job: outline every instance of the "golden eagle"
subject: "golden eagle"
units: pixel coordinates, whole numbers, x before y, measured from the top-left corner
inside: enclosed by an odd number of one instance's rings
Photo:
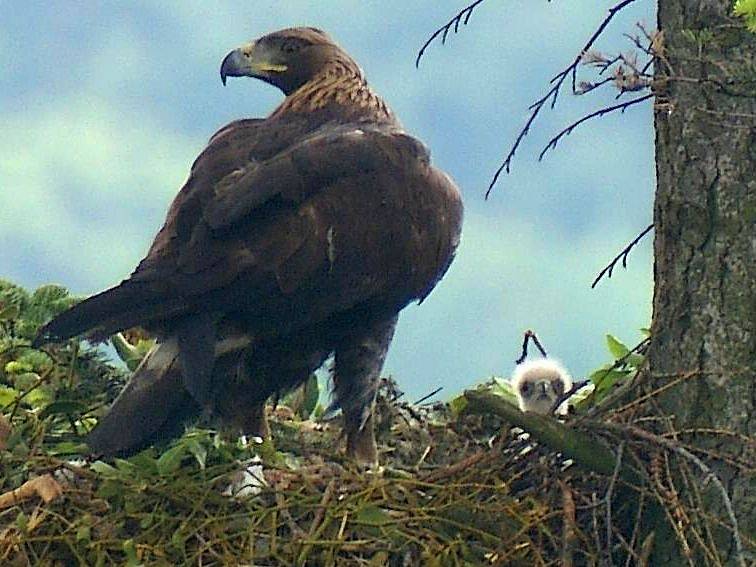
[[[348,453],[361,461],[376,462],[372,409],[379,376],[400,310],[412,301],[424,299],[448,269],[459,241],[463,207],[458,189],[449,177],[431,165],[427,147],[404,131],[389,107],[368,85],[358,64],[325,33],[312,27],[279,30],[230,52],[219,70],[224,85],[228,76],[252,76],[278,87],[287,97],[267,118],[234,121],[217,132],[194,163],[146,257],[125,281],[72,307],[42,328],[36,343],[82,335],[102,339],[122,329],[140,325],[158,337],[158,342],[87,440],[93,452],[107,455],[126,454],[178,431],[185,420],[204,411],[247,434],[268,435],[263,406],[269,397],[302,383],[333,353],[335,404],[343,410]]]

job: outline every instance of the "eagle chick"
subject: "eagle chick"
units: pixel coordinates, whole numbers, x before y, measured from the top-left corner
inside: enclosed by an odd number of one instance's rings
[[[512,388],[518,399],[519,407],[523,412],[527,411],[545,415],[550,413],[554,409],[554,405],[572,386],[572,380],[565,368],[556,361],[544,358],[521,363],[515,369],[512,376]],[[566,407],[562,406],[560,413],[566,413]]]

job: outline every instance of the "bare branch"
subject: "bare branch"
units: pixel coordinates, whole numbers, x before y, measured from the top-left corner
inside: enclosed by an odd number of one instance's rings
[[[623,268],[627,268],[627,259],[632,248],[638,244],[641,239],[653,229],[653,223],[647,227],[616,256],[612,260],[607,266],[605,266],[597,276],[591,285],[591,289],[595,288],[595,287],[605,274],[607,278],[611,278],[613,270],[621,259]]]
[[[526,330],[524,334],[521,356],[515,361],[515,364],[521,364],[525,360],[528,355],[528,349],[529,341],[532,340],[544,358],[548,356],[544,348],[541,344],[535,333],[531,330]]]
[[[550,409],[548,414],[555,414],[561,405],[579,391],[590,384],[590,380],[582,380],[574,382],[571,388],[565,392],[555,400]]]
[[[656,94],[650,93],[631,100],[626,102],[602,108],[583,117],[562,130],[550,140],[546,146],[542,149],[537,160],[541,161],[546,153],[550,150],[555,148],[560,140],[571,133],[576,127],[585,122],[594,118],[603,116],[612,112],[619,111],[623,113],[628,108],[649,99],[653,98]]]
[[[442,45],[445,44],[448,34],[453,29],[454,34],[458,33],[460,24],[467,25],[472,14],[476,8],[486,0],[476,0],[460,11],[445,24],[436,30],[423,45],[420,49],[417,55],[415,64],[418,68],[420,61],[426,50],[434,40],[440,36]]]
[[[606,565],[612,565],[612,501],[614,488],[621,469],[622,460],[625,443],[623,440],[617,448],[616,461],[614,470],[609,482],[604,498],[606,509]]]
[[[443,386],[442,386],[435,389],[431,392],[423,396],[419,399],[415,401],[413,405],[419,405],[437,394],[441,391],[443,390]]]
[[[610,8],[607,15],[569,66],[564,69],[552,78],[550,82],[552,86],[545,95],[529,107],[532,112],[501,165],[496,171],[485,194],[486,200],[503,172],[510,173],[511,163],[518,148],[536,118],[547,101],[551,100],[550,107],[554,108],[559,92],[567,77],[571,77],[572,92],[577,92],[576,77],[577,69],[584,56],[591,48],[617,13],[636,0],[623,0]]]

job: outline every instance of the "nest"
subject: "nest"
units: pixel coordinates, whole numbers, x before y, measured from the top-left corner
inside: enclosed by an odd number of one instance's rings
[[[341,428],[335,422],[302,420],[284,406],[269,409],[274,442],[229,441],[216,431],[195,426],[167,447],[152,448],[125,460],[87,462],[81,438],[117,393],[127,374],[113,366],[96,350],[77,340],[36,351],[28,346],[39,323],[67,306],[69,299],[64,289],[48,285],[31,294],[0,280],[0,564],[5,565],[550,565],[643,565],[660,564],[721,565],[727,555],[743,566],[755,553],[753,511],[740,527],[726,485],[734,474],[753,475],[756,449],[755,440],[733,432],[708,429],[677,431],[656,402],[661,393],[697,376],[691,373],[670,378],[662,388],[648,392],[635,372],[617,370],[617,362],[593,377],[595,392],[577,404],[577,412],[558,418],[520,413],[500,381],[494,381],[445,404],[408,404],[391,380],[383,381],[375,409],[381,470],[361,470],[342,453]]]
[[[378,436],[383,470],[359,470],[339,452],[340,428],[328,423],[293,420],[291,412],[270,409],[276,445],[224,441],[212,430],[193,429],[161,453],[153,448],[129,459],[105,463],[70,462],[49,453],[42,442],[32,456],[17,459],[12,452],[3,454],[3,489],[16,488],[16,499],[0,511],[0,561],[5,565],[129,564],[162,565],[551,565],[648,564],[654,535],[641,537],[640,524],[655,510],[668,518],[692,558],[711,553],[705,564],[715,564],[718,532],[732,530],[727,521],[719,521],[700,509],[704,487],[694,490],[696,471],[688,467],[683,492],[673,471],[675,456],[689,465],[695,463],[651,439],[618,440],[611,426],[601,434],[616,447],[608,475],[588,470],[563,452],[556,452],[492,412],[454,416],[444,404],[418,406],[404,403],[392,382],[385,380],[377,406]],[[19,494],[30,477],[60,487],[46,497],[41,493]],[[488,398],[470,396],[470,406]],[[740,542],[753,550],[753,541]]]

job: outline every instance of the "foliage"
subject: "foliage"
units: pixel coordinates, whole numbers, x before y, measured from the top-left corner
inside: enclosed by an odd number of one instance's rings
[[[734,7],[735,14],[744,18],[747,27],[751,32],[756,33],[756,0],[736,0]]]
[[[24,427],[8,440],[8,447],[18,455],[34,452],[35,448],[28,443],[28,438],[50,447],[47,449],[56,455],[65,452],[74,446],[80,434],[85,433],[93,423],[92,412],[110,400],[123,384],[124,376],[121,371],[107,364],[105,355],[97,348],[76,340],[33,350],[30,345],[38,327],[49,318],[71,306],[77,299],[70,296],[65,288],[55,285],[42,286],[31,294],[10,282],[0,280],[0,409],[13,417],[19,418]]]
[[[614,360],[603,365],[589,374],[588,379],[593,389],[577,407],[579,411],[587,407],[593,406],[605,398],[612,391],[637,374],[646,357],[636,352],[637,347],[631,348],[611,334],[606,334],[606,347]]]

